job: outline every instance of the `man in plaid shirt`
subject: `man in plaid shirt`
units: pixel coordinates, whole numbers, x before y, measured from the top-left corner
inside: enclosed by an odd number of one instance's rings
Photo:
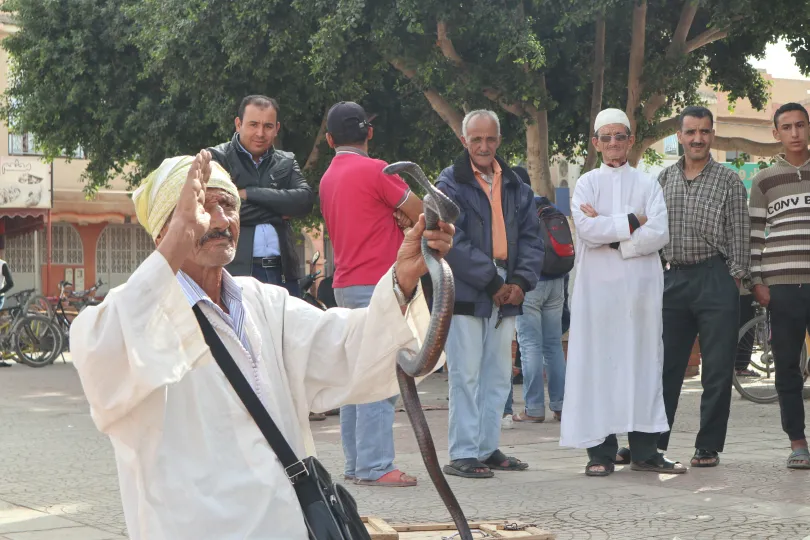
[[[704,389],[701,400],[701,421],[691,465],[697,467],[714,467],[720,462],[718,453],[723,451],[729,415],[738,330],[739,292],[741,284],[749,286],[750,248],[750,227],[746,191],[737,173],[712,159],[710,151],[714,136],[712,113],[705,107],[684,108],[679,119],[678,139],[684,150],[684,156],[675,164],[663,170],[658,179],[663,189],[668,214],[670,242],[663,250],[663,256],[669,267],[665,272],[663,311],[664,351],[663,383],[665,408],[671,430],[688,361],[695,339],[699,334],[702,359],[701,382]],[[667,450],[670,432],[665,432],[659,438],[659,449]]]

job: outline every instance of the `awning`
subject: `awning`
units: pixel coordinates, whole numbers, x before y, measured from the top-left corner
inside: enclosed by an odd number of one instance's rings
[[[25,217],[43,217],[47,216],[48,209],[34,208],[24,208],[20,209],[8,208],[0,208],[0,217],[4,218]]]
[[[0,209],[0,235],[6,240],[37,230],[43,229],[45,224],[47,213],[47,209]],[[5,247],[4,243],[1,247]]]

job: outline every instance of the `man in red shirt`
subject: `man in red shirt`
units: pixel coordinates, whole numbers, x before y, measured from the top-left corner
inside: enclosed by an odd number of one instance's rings
[[[404,237],[400,224],[407,225],[417,221],[422,211],[422,202],[398,175],[387,175],[382,172],[387,162],[368,157],[368,141],[373,137],[373,129],[363,108],[354,102],[339,102],[331,108],[327,117],[327,143],[337,152],[320,183],[321,211],[334,249],[335,269],[333,285],[336,302],[340,307],[359,308],[368,306],[375,286],[393,264]],[[395,457],[393,434],[394,408],[398,395],[386,400],[368,404],[343,406],[340,411],[342,443],[346,462],[344,476],[357,484],[406,487],[416,485],[416,479],[397,469],[393,463]]]

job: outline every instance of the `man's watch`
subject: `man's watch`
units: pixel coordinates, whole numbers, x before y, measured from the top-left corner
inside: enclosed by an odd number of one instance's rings
[[[403,307],[407,305],[412,301],[416,291],[415,289],[410,298],[406,297],[406,296],[400,287],[397,279],[396,270],[396,266],[395,264],[392,270],[393,286],[393,290],[396,298],[400,306]]]

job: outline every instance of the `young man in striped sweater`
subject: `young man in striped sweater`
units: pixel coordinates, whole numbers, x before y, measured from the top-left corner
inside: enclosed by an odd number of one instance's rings
[[[775,165],[759,172],[752,182],[749,207],[751,219],[751,271],[754,296],[761,305],[769,307],[771,315],[772,346],[776,365],[776,386],[779,397],[782,425],[791,442],[791,453],[787,460],[787,468],[810,469],[810,453],[805,435],[805,417],[802,391],[804,380],[800,367],[800,354],[810,320],[810,152],[808,142],[810,118],[806,109],[798,103],[788,103],[779,107],[774,116],[774,137],[784,145],[785,153],[777,156]],[[765,233],[766,225],[769,230],[767,239]]]

